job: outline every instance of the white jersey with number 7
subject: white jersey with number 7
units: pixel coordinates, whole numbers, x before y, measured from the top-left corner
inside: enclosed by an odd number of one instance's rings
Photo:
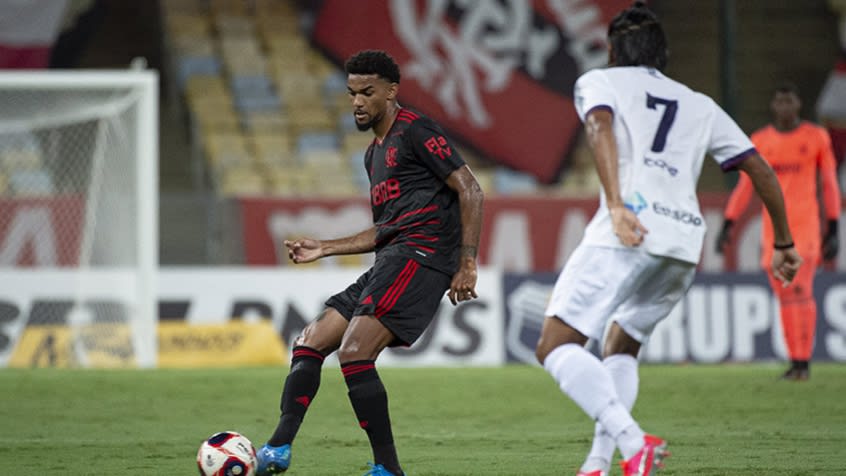
[[[613,129],[618,151],[620,191],[627,206],[633,210],[649,232],[641,246],[649,253],[698,264],[705,232],[705,223],[699,208],[696,187],[706,153],[715,159],[725,171],[755,152],[752,142],[739,127],[711,98],[667,77],[654,68],[638,67],[613,67],[588,71],[577,80],[574,95],[577,112],[582,122],[591,111],[604,108],[613,114]],[[586,229],[583,243],[602,246],[623,247],[613,232],[604,192],[601,192],[599,209]]]

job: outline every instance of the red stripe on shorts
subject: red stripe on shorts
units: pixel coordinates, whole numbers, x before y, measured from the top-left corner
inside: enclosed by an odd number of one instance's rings
[[[390,310],[395,304],[407,287],[420,265],[414,260],[408,260],[406,266],[376,306],[375,317],[380,318]]]

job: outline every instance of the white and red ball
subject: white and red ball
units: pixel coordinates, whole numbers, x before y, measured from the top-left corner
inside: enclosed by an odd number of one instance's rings
[[[202,443],[197,454],[197,464],[201,476],[254,476],[257,464],[256,457],[256,451],[249,439],[237,432],[231,431],[225,431],[214,434]]]

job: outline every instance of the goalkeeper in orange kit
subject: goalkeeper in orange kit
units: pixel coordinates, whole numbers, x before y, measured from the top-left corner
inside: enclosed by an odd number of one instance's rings
[[[785,287],[769,273],[770,284],[779,301],[781,324],[791,365],[782,377],[791,380],[806,380],[810,377],[809,366],[813,350],[817,313],[813,293],[813,281],[817,265],[823,260],[832,260],[838,252],[838,218],[840,214],[841,202],[836,173],[836,165],[828,133],[822,128],[799,118],[801,103],[796,87],[787,83],[775,91],[771,104],[774,122],[754,133],[751,138],[757,150],[775,171],[783,191],[789,225],[794,237],[796,249],[804,261],[791,286]],[[742,175],[730,197],[724,213],[725,220],[717,242],[717,251],[722,252],[730,240],[733,223],[746,209],[753,192],[753,184],[747,176]],[[762,231],[763,267],[767,270],[774,248],[773,229],[767,211],[763,210]],[[824,229],[820,226],[820,209],[818,195],[818,179],[822,186],[822,199],[826,221]]]

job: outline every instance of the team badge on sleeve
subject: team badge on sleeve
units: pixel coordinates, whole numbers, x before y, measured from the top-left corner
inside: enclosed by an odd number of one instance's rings
[[[442,160],[444,160],[452,155],[451,149],[448,145],[446,139],[442,136],[433,137],[426,140],[424,144],[427,149],[432,155],[436,155]]]

